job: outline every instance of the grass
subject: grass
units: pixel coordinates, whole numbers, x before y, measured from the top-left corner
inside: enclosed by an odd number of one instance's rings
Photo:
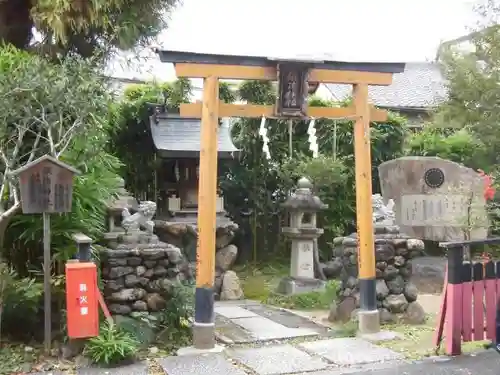
[[[277,306],[289,309],[308,310],[329,309],[330,305],[335,298],[338,290],[338,281],[329,281],[324,291],[311,292],[288,296],[276,293],[275,291],[281,279],[289,275],[289,266],[281,264],[265,264],[260,266],[250,265],[244,266],[236,269],[242,283],[245,298],[252,300],[256,300],[269,305]]]
[[[421,325],[414,325],[398,324],[384,325],[382,329],[393,331],[398,333],[403,337],[399,339],[377,343],[378,345],[389,348],[402,354],[407,358],[414,360],[436,355],[445,355],[444,348],[444,342],[442,342],[440,348],[437,352],[433,344],[433,338],[436,327],[436,320],[434,315],[428,315],[426,323]],[[462,353],[471,353],[482,349],[487,342],[485,341],[462,343]]]
[[[327,281],[326,289],[322,291],[316,291],[292,295],[282,295],[277,293],[271,292],[263,302],[269,305],[279,306],[287,309],[306,310],[318,310],[329,309],[332,301],[336,299],[339,286],[339,282],[335,280]]]
[[[289,274],[289,268],[288,263],[285,264],[267,264],[257,265],[251,264],[243,266],[235,267],[235,271],[238,275],[242,284],[245,298],[260,301],[265,301],[269,296],[277,287],[281,279]]]

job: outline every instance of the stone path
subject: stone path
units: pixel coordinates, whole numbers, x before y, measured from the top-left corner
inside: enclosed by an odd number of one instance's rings
[[[252,375],[257,374],[276,375],[291,374],[282,371],[291,371],[295,375],[424,375],[477,375],[498,375],[500,366],[500,355],[494,351],[482,352],[476,355],[465,355],[452,358],[447,358],[440,357],[417,362],[409,363],[391,361],[387,362],[373,362],[360,365],[346,366],[330,364],[322,357],[304,355],[304,352],[291,350],[289,345],[269,347],[269,351],[262,348],[253,351],[241,352],[232,355],[250,367],[244,367],[229,356],[221,354],[214,354],[202,356],[182,357],[168,357],[160,361],[167,375]],[[117,369],[107,370],[103,369],[81,370],[76,374],[89,375],[148,375],[146,364],[138,364]],[[50,373],[38,373],[38,375],[65,375],[59,371]],[[330,340],[340,344],[345,339],[334,339]]]
[[[167,375],[248,375],[279,375],[292,374],[325,375],[395,366],[404,362],[401,354],[385,348],[380,347],[358,338],[331,338],[336,333],[325,326],[313,322],[305,317],[294,314],[286,310],[274,308],[254,302],[239,301],[219,303],[215,306],[217,335],[226,348],[225,353],[162,358],[157,360]],[[146,362],[113,369],[86,368],[75,371],[77,375],[148,375],[148,368]],[[52,375],[60,375],[55,371]]]
[[[308,319],[285,310],[263,305],[257,302],[251,301],[238,301],[236,302],[218,302],[215,307],[216,317],[216,328],[218,340],[227,345],[240,344],[260,343],[275,340],[280,340],[304,337],[317,337],[315,336],[328,337],[334,333],[328,328],[315,323]]]

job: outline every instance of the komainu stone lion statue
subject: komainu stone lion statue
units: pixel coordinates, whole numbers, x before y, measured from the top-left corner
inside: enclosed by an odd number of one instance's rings
[[[373,223],[378,223],[386,225],[394,225],[395,221],[395,214],[393,210],[395,203],[393,199],[389,199],[389,200],[386,206],[383,202],[383,197],[379,194],[372,195],[373,219]]]
[[[157,207],[155,202],[149,201],[144,201],[139,204],[138,211],[132,215],[126,207],[122,212],[122,221],[121,225],[127,233],[134,232],[138,232],[142,227],[149,234],[153,234],[154,227],[154,223],[152,219],[156,212]]]

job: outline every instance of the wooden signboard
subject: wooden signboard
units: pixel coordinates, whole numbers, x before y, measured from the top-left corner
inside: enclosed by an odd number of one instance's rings
[[[277,116],[282,117],[303,117],[307,116],[307,107],[308,85],[309,67],[307,64],[291,63],[281,63],[277,65],[278,77],[278,95],[275,110]]]
[[[79,172],[72,167],[61,162],[49,156],[45,156],[28,164],[14,173],[19,176],[22,210],[24,214],[51,213],[65,213],[71,211],[72,203],[73,176]]]
[[[29,163],[13,172],[12,174],[19,177],[20,193],[23,214],[43,214],[43,242],[44,276],[44,320],[45,352],[50,353],[52,333],[51,328],[51,309],[52,305],[51,294],[51,264],[50,239],[50,213],[65,213],[71,211],[72,205],[73,176],[80,173],[76,169],[50,156],[46,155]]]

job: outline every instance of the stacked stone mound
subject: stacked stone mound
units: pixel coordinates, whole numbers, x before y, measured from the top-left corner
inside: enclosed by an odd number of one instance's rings
[[[194,271],[192,267],[184,258],[178,247],[158,241],[152,241],[155,243],[138,243],[134,244],[126,243],[119,244],[113,249],[105,249],[101,253],[102,278],[104,285],[104,297],[111,314],[129,315],[134,312],[152,312],[159,311],[165,307],[174,290],[182,281],[192,281],[194,277]]]
[[[222,300],[237,300],[243,298],[243,293],[240,281],[236,273],[231,270],[238,256],[238,247],[232,243],[238,229],[238,225],[230,221],[217,222],[216,237],[216,265],[214,285],[215,298]],[[188,223],[170,222],[162,220],[155,220],[155,234],[163,241],[177,246],[182,249],[186,259],[195,267],[197,239],[197,227]]]
[[[421,306],[417,303],[418,290],[410,281],[412,270],[412,259],[421,255],[424,249],[424,243],[420,240],[411,238],[399,232],[399,226],[386,226],[376,225],[375,230],[376,285],[377,303],[383,324],[394,320],[403,313],[403,318],[409,323],[420,324],[425,320],[425,314]],[[324,272],[330,278],[340,278],[341,282],[338,305],[332,307],[331,320],[340,320],[345,321],[355,317],[359,303],[358,272],[358,237],[356,232],[346,237],[339,237],[334,239],[333,260],[324,265]]]

